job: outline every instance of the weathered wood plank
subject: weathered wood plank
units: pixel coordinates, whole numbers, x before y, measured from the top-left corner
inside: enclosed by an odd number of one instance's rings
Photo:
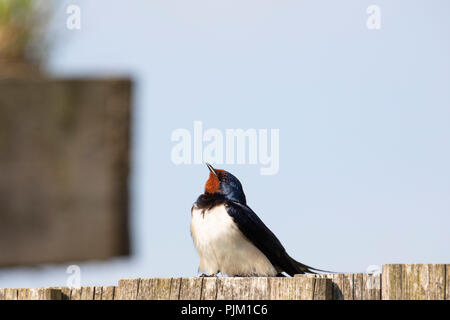
[[[249,299],[252,300],[263,300],[268,299],[270,295],[270,291],[269,282],[267,277],[252,277],[254,278],[250,278],[249,291]]]
[[[382,286],[382,300],[394,300],[441,299],[445,299],[446,295],[446,274],[447,266],[442,264],[392,264],[388,265],[383,265]]]
[[[181,278],[172,278],[171,281],[170,292],[169,296],[169,300],[178,300],[180,296],[181,282]]]
[[[103,287],[101,286],[95,286],[94,289],[94,300],[102,300]]]
[[[181,300],[200,300],[201,298],[202,278],[195,277],[192,277],[188,278],[183,278],[181,281],[180,295],[179,298]]]
[[[152,300],[153,298],[153,283],[155,279],[151,278],[146,278],[148,279],[141,279],[139,289],[139,293],[137,299],[140,300]]]
[[[402,300],[402,270],[403,268],[401,264],[387,264],[382,266],[382,292],[381,297],[382,295],[382,300]]]
[[[404,265],[403,276],[402,299],[413,300],[442,300],[445,296],[445,265],[441,264],[408,264]]]
[[[324,278],[315,278],[313,298],[313,300],[331,300],[333,296],[332,293],[332,282],[330,279]]]
[[[80,287],[72,287],[71,290],[70,296],[70,300],[81,300],[82,288]]]
[[[313,300],[314,298],[315,278],[311,277],[295,277],[291,279],[294,282],[295,288],[293,299],[296,300]]]
[[[446,296],[446,264],[428,264],[428,271],[430,276],[429,281],[427,293],[427,300],[445,300]]]
[[[399,265],[383,265],[383,274],[329,274],[297,275],[293,278],[269,277],[171,278],[134,279],[120,279],[118,287],[111,286],[99,287],[88,286],[76,288],[60,287],[29,289],[0,289],[0,299],[17,300],[50,300],[69,299],[73,300],[154,299],[212,300],[216,299],[236,300],[269,299],[273,300],[322,299],[368,300],[391,299],[450,299],[450,265],[438,264],[421,264]]]
[[[21,288],[19,289],[18,290],[18,300],[29,300],[30,298],[30,289],[25,288]]]
[[[102,289],[102,294],[101,299],[104,300],[114,300],[116,288],[118,287],[112,286],[103,286]]]
[[[362,299],[365,300],[381,300],[382,293],[381,292],[381,274],[379,273],[376,273],[372,274],[363,274],[363,292]]]
[[[305,300],[331,300],[333,297],[333,285],[332,274],[306,274],[302,275],[295,275],[294,279],[298,278],[303,280],[297,284],[297,290],[300,294],[299,296],[297,292],[298,299]]]
[[[140,279],[138,278],[136,279],[120,279],[119,282],[114,299],[117,300],[136,300],[138,295],[139,285]]]
[[[61,300],[70,300],[71,296],[71,288],[69,287],[59,287],[59,288],[61,291]]]
[[[49,288],[35,288],[29,289],[27,288],[17,289],[17,300],[61,300],[62,298],[61,290],[59,288],[51,287]]]
[[[40,300],[40,289],[38,288],[31,288],[29,292],[29,300]]]
[[[215,299],[220,300],[245,300],[266,299],[270,299],[270,281],[276,278],[258,277],[222,277],[216,279],[215,287],[216,293]]]
[[[203,279],[202,290],[202,294],[201,299],[204,300],[216,300],[217,294],[217,277],[207,277]]]
[[[352,274],[343,274],[342,277],[342,291],[343,299],[346,300],[354,300],[354,275]]]
[[[343,284],[344,279],[344,275],[342,274],[330,274],[325,276],[332,279],[332,299],[335,300],[344,300],[344,296],[343,292],[344,282]]]
[[[403,265],[401,282],[402,280],[402,285],[401,300],[415,300],[420,298],[418,297],[422,297],[425,295],[423,286],[420,283],[420,269],[415,265],[408,264],[410,265]]]
[[[61,290],[53,288],[39,288],[39,300],[60,300],[62,299]]]
[[[363,300],[364,285],[363,280],[363,274],[359,273],[353,275],[353,288],[354,292],[353,297],[354,300]]]
[[[18,289],[10,288],[6,288],[5,291],[5,300],[17,300],[18,298]]]
[[[269,299],[272,300],[293,300],[295,293],[295,281],[290,278],[273,277],[269,279],[270,294]]]
[[[81,293],[80,300],[94,300],[94,290],[95,290],[93,286],[85,286],[81,288]]]
[[[219,277],[221,278],[217,278],[217,295],[216,299],[219,300],[232,300],[233,298],[233,278],[227,277]]]
[[[446,283],[445,298],[446,300],[450,300],[450,264],[447,264],[446,267]],[[1,301],[1,297],[0,299]]]
[[[250,286],[251,282],[250,281],[250,277],[235,277],[237,278],[233,278],[234,282],[233,286],[232,291],[233,300],[249,300],[250,298]]]
[[[155,300],[165,300],[169,299],[170,296],[171,278],[158,278],[154,280],[153,289],[153,295]]]
[[[150,279],[141,279],[139,290],[138,300],[165,300],[169,299],[170,295],[171,278],[154,278]]]
[[[320,297],[320,299],[326,298],[332,300],[343,300],[342,288],[343,288],[343,274],[306,274],[304,275],[295,275],[295,277],[301,277],[316,279],[328,279],[328,281],[318,283],[319,285],[316,290],[316,284],[317,286],[316,280],[312,282],[313,287],[312,291],[313,295],[313,299]]]

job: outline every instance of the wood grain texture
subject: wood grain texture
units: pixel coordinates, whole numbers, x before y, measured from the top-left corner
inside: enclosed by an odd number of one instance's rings
[[[342,292],[343,300],[354,300],[354,275],[352,274],[343,274],[342,277]]]
[[[353,274],[353,300],[381,300],[381,274]]]
[[[315,278],[314,286],[313,299],[314,300],[331,300],[332,298],[332,282],[330,279],[324,278]]]
[[[429,281],[428,286],[426,291],[427,299],[430,300],[445,300],[446,296],[446,264],[428,264],[427,266],[429,277]]]
[[[71,289],[68,287],[56,287],[61,290],[61,299],[64,300],[70,300],[71,293]]]
[[[170,290],[172,278],[155,278],[153,284],[153,296],[155,300],[165,300],[169,299],[170,295]]]
[[[362,299],[365,300],[381,300],[381,274],[377,273],[375,274],[363,274],[363,294]]]
[[[192,277],[190,278],[183,278],[181,281],[179,300],[200,300],[201,298],[202,278],[197,278]]]
[[[61,290],[53,288],[39,288],[38,291],[39,300],[60,300],[62,299]]]
[[[441,264],[407,264],[409,265],[404,265],[402,279],[403,283],[402,290],[402,299],[407,300],[443,300],[445,296],[445,265]]]
[[[54,287],[50,287],[48,288],[42,288],[22,289],[18,289],[18,300],[61,300],[62,298],[61,289]]]
[[[270,299],[271,296],[270,283],[275,278],[257,277],[221,277],[216,279],[216,300],[247,300]],[[273,285],[275,288],[275,281]],[[278,294],[274,292],[274,295]]]
[[[382,287],[382,299],[387,300],[442,300],[447,298],[446,287],[448,287],[447,275],[448,265],[440,264],[390,264],[383,266]]]
[[[353,299],[356,300],[363,300],[364,285],[363,282],[363,274],[359,273],[353,275],[353,289],[354,293],[353,294]]]
[[[294,277],[293,280],[295,284],[295,290],[293,298],[295,300],[314,300],[314,295],[315,285],[316,281],[315,278],[309,277]]]
[[[270,292],[269,300],[313,300],[315,299],[320,300],[330,294],[331,291],[327,293],[325,291],[331,289],[331,281],[325,279],[319,279],[315,277],[296,277],[292,278],[269,278]],[[329,282],[330,287],[327,289],[326,282]]]
[[[95,286],[94,289],[94,300],[102,300],[103,288],[102,286]]]
[[[136,279],[123,279],[119,280],[118,286],[116,290],[116,293],[114,297],[115,300],[136,300],[138,295],[139,285],[140,279],[138,278]]]
[[[344,274],[312,274],[306,276],[311,277],[317,279],[327,279],[331,280],[331,292],[332,300],[344,300]]]
[[[31,290],[30,288],[29,295],[29,300],[40,300],[40,289],[38,288],[32,288]]]
[[[141,279],[139,289],[138,300],[167,300],[170,296],[171,278],[153,278],[151,279]]]
[[[5,300],[17,300],[18,298],[18,289],[6,288],[5,291]]]
[[[294,277],[307,277],[317,279],[327,279],[330,281],[320,284],[320,285],[324,286],[322,290],[317,292],[316,297],[317,297],[319,293],[321,298],[336,300],[377,300],[381,299],[381,278],[380,274],[370,275],[372,274],[315,274],[311,275],[297,275]],[[317,288],[317,283],[315,283],[315,284]]]
[[[249,299],[252,300],[261,300],[268,299],[270,295],[269,281],[267,277],[255,277],[250,279]]]
[[[294,293],[293,294],[295,288],[293,287],[294,283],[290,278],[273,277],[269,278],[268,278],[270,290],[269,300],[292,300]]]
[[[114,300],[117,288],[116,286],[103,286],[102,289],[102,295],[101,299],[104,300]]]
[[[307,278],[314,279],[312,283],[312,300],[321,300],[325,298],[332,300],[343,300],[341,290],[343,284],[342,279],[343,279],[340,274],[306,274],[304,275],[295,275],[295,277],[303,278]],[[316,279],[322,279],[318,283]]]
[[[22,288],[18,289],[18,300],[30,300],[30,289],[25,288]]]
[[[207,277],[203,279],[201,300],[216,300],[217,296],[217,278],[215,277]]]
[[[81,300],[82,288],[80,287],[72,287],[71,290],[70,296],[70,300]]]
[[[232,300],[233,298],[233,278],[229,277],[220,277],[218,278],[217,279],[217,295],[216,299],[219,300]]]
[[[233,278],[233,285],[232,292],[233,300],[249,300],[250,298],[250,280],[252,280],[248,277],[235,277],[237,278]]]
[[[169,300],[178,300],[180,296],[181,283],[181,279],[183,278],[172,278],[171,281],[170,292],[169,296]]]
[[[401,264],[387,264],[382,266],[382,300],[402,300],[402,270],[403,268]]]
[[[88,286],[76,288],[60,287],[29,289],[25,288],[19,289],[0,289],[0,300],[58,300],[62,299],[79,300],[123,300],[127,299],[151,300],[155,299],[208,300],[252,300],[257,299],[280,300],[378,300],[382,299],[391,300],[407,299],[416,300],[437,300],[450,299],[450,265],[438,264],[392,264],[383,266],[383,274],[327,274],[297,275],[291,278],[275,277],[249,277],[175,278],[121,279],[118,286]]]
[[[446,267],[445,271],[446,275],[446,283],[445,298],[446,300],[450,300],[450,264],[447,264]],[[0,299],[1,301],[1,297]]]
[[[343,295],[344,287],[344,274],[329,274],[331,275],[327,275],[327,277],[332,279],[332,292],[333,300],[344,300],[344,293]]]
[[[284,278],[288,279],[289,283],[286,288],[286,293],[285,298],[292,300],[332,300],[332,281],[328,275],[324,274],[306,274],[304,275],[296,275],[292,278]],[[271,286],[271,293],[273,289]]]
[[[139,287],[139,292],[137,298],[139,300],[153,300],[153,281],[156,279],[141,279]]]
[[[94,300],[94,296],[95,290],[93,286],[85,286],[81,288],[81,293],[80,300]]]

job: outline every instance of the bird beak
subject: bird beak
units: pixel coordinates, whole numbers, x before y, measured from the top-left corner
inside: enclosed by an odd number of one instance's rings
[[[206,163],[207,166],[211,173],[212,173],[217,176],[217,174],[214,168],[208,163]]]

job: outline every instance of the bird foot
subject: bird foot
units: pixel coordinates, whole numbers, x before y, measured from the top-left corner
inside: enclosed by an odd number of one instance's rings
[[[199,277],[203,278],[204,277],[215,277],[218,275],[216,274],[208,275],[204,273],[202,273]]]

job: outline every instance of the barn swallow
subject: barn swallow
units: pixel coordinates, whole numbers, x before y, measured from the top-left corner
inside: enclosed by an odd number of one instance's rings
[[[190,229],[194,244],[200,256],[199,272],[203,272],[202,276],[216,276],[219,272],[223,275],[234,276],[284,276],[283,271],[291,276],[297,274],[312,273],[323,270],[310,267],[299,262],[290,257],[283,246],[274,234],[261,220],[246,203],[246,198],[240,181],[232,174],[224,170],[213,168],[210,164],[206,163],[210,171],[204,193],[200,195],[192,207]]]

